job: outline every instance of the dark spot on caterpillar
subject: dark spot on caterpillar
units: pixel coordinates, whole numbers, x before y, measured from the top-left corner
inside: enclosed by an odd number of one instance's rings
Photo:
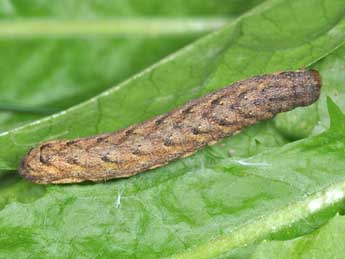
[[[162,124],[167,116],[163,116],[159,117],[156,121],[155,119],[155,124],[158,125]]]
[[[300,74],[298,72],[296,73],[297,72],[285,71],[287,72],[282,72],[281,75],[286,77],[287,79],[291,79],[297,75],[295,74]]]
[[[233,103],[229,105],[229,109],[230,111],[235,110],[236,110],[240,107],[239,106],[237,103]]]
[[[281,89],[281,85],[269,85],[271,86],[267,86],[267,87],[262,89],[261,92],[262,93],[264,94],[268,92],[277,92],[278,90],[278,93]]]
[[[240,99],[241,100],[242,99],[246,99],[244,100],[249,99],[247,97],[248,91],[245,91],[241,93],[238,95],[239,100]]]
[[[164,146],[172,146],[173,144],[172,140],[169,138],[164,139],[164,143],[163,141]]]
[[[228,121],[225,119],[219,119],[215,118],[214,120],[218,125],[223,126],[227,126],[234,125],[235,122],[229,121]]]
[[[256,117],[255,112],[253,112],[251,108],[246,109],[248,110],[243,111],[240,109],[237,110],[238,114],[243,118],[247,119],[251,119]]]
[[[216,105],[220,103],[220,99],[222,98],[219,98],[215,99],[211,101],[211,105]]]
[[[157,125],[160,125],[164,120],[165,119],[159,119],[155,121],[156,126]]]
[[[102,156],[101,159],[102,161],[111,163],[115,163],[116,162],[112,160],[106,155],[104,156]]]
[[[98,137],[96,140],[97,143],[106,142],[107,142],[106,139],[107,141],[107,137]]]
[[[176,129],[181,129],[181,125],[178,123],[174,123],[173,125],[173,129],[178,130]]]
[[[288,96],[278,96],[274,97],[271,97],[267,99],[272,102],[273,101],[285,101],[290,99],[290,97]]]
[[[238,103],[230,105],[229,111],[230,110],[235,111],[236,113],[240,115],[241,118],[249,119],[250,118],[254,118],[256,117],[255,112],[252,111],[257,109],[256,108],[249,105],[251,102],[252,101],[247,100],[244,102],[249,103],[245,105],[238,104]],[[239,122],[234,121],[230,121],[226,120],[226,124],[224,125],[233,125]]]
[[[270,114],[275,114],[281,112],[282,112],[282,107],[275,107],[273,108],[268,108],[268,112],[272,113]]]
[[[79,160],[78,159],[73,157],[68,157],[70,158],[67,158],[66,162],[70,164],[73,164],[78,165],[79,164]]]
[[[46,164],[46,165],[50,164],[50,162],[49,158],[45,158],[41,155],[43,154],[40,154],[39,159],[42,164]]]
[[[41,153],[44,149],[53,147],[54,146],[50,143],[45,144],[41,145],[40,150]]]
[[[216,105],[222,105],[224,104],[220,101],[223,99],[228,95],[226,94],[221,94],[223,95],[219,96],[211,101],[211,105],[215,106]]]
[[[228,125],[227,121],[223,119],[221,119],[217,121],[217,124],[221,126],[225,126]]]
[[[66,144],[68,146],[70,146],[75,144],[79,141],[77,140],[70,140],[72,141],[67,141]]]
[[[25,165],[28,169],[32,170],[36,169],[29,163],[25,163]]]
[[[200,132],[198,128],[192,128],[191,131],[194,135],[200,134]]]
[[[138,155],[142,154],[142,153],[139,149],[136,149],[131,151],[133,153],[131,154]]]
[[[252,104],[256,106],[259,105],[261,105],[265,103],[264,100],[260,99],[256,99],[254,100],[253,100]]]
[[[193,108],[195,105],[196,104],[190,104],[188,107],[182,110],[182,113],[186,114],[191,112]]]
[[[131,129],[129,129],[125,131],[125,135],[128,136],[130,136],[133,132],[135,130]]]
[[[201,115],[202,118],[207,118],[208,116],[208,112],[203,112]]]

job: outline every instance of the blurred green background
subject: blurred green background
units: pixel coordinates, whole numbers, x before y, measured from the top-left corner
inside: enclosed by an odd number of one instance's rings
[[[180,0],[165,1],[155,0],[118,1],[98,0],[94,1],[90,0],[50,1],[0,0],[0,49],[1,53],[0,66],[0,132],[77,104],[126,79],[207,33],[234,19],[240,14],[260,3],[263,0],[251,0],[247,1],[235,0],[184,1]]]

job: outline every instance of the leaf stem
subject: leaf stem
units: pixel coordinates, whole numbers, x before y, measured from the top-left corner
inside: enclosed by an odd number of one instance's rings
[[[195,258],[202,259],[212,258],[218,256],[236,248],[245,246],[252,243],[252,242],[261,240],[271,233],[277,232],[294,223],[341,201],[345,198],[345,180],[326,187],[322,192],[317,192],[304,199],[291,204],[277,211],[247,223],[228,233],[218,237],[209,242],[192,248],[188,251],[171,257],[173,259],[182,259],[186,258],[191,259]]]
[[[4,20],[0,21],[0,37],[6,38],[29,37],[77,37],[94,35],[111,36],[141,36],[174,35],[179,35],[208,32],[217,29],[233,19],[228,18],[201,18],[123,18],[100,20],[56,20],[34,19],[12,20]]]

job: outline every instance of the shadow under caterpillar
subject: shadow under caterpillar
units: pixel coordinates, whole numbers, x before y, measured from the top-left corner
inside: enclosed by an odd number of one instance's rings
[[[171,161],[191,155],[204,146],[212,144],[223,138],[234,134],[243,128],[261,121],[272,118],[278,113],[288,111],[300,106],[306,106],[311,104],[319,98],[321,86],[321,79],[319,73],[315,70],[299,70],[256,76],[249,79],[237,82],[220,90],[208,94],[168,113],[158,116],[139,124],[134,125],[116,132],[72,140],[60,140],[44,142],[28,152],[22,161],[19,170],[20,174],[27,179],[35,183],[48,184],[72,183],[86,181],[102,181],[114,178],[129,177],[153,168],[165,165]]]

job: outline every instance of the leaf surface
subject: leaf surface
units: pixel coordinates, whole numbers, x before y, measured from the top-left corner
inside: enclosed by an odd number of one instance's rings
[[[48,0],[38,1],[2,0],[0,4],[0,50],[1,55],[0,66],[0,132],[12,128],[19,124],[51,114],[79,103],[124,80],[204,34],[217,28],[263,0],[251,0],[241,4],[237,1],[217,2],[207,0],[202,3],[198,1],[149,1],[117,1],[58,1],[53,3]]]
[[[344,248],[345,217],[337,215],[337,216],[330,220],[327,224],[311,234],[291,240],[285,241],[272,241],[264,242],[258,246],[251,258],[255,259],[264,258],[307,258],[343,258],[345,247]]]
[[[113,131],[144,120],[183,104],[192,99],[236,81],[257,74],[290,69],[297,69],[315,62],[342,45],[345,39],[345,20],[342,15],[345,5],[342,1],[327,1],[315,0],[311,2],[297,1],[288,2],[277,0],[262,5],[247,15],[238,19],[223,29],[210,35],[174,54],[126,81],[79,105],[72,108],[26,125],[0,134],[0,144],[3,149],[0,152],[0,169],[15,169],[20,159],[28,148],[43,140],[58,138],[72,138]],[[293,14],[301,20],[286,19]],[[278,30],[279,21],[283,29]],[[306,14],[305,9],[312,10]],[[305,28],[300,26],[305,23]],[[321,3],[324,8],[320,8]]]

